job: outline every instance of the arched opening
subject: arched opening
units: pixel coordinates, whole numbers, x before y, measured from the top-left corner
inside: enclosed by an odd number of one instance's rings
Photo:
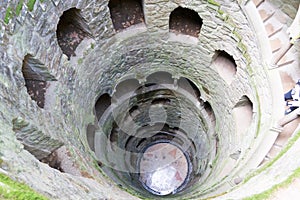
[[[97,120],[99,121],[101,117],[104,113],[109,107],[111,104],[111,98],[109,94],[105,93],[106,94],[102,94],[98,99],[95,104],[95,112]]]
[[[171,12],[169,22],[169,26],[170,32],[171,32],[188,35],[195,37],[199,37],[200,32],[202,25],[202,20],[198,14],[198,13],[193,10],[186,8],[179,7],[177,8]]]
[[[173,79],[171,74],[167,72],[159,71],[160,72],[156,72],[152,74],[147,77],[147,84],[154,84],[154,83],[158,85],[161,84],[172,84],[174,83],[174,79]]]
[[[90,32],[88,27],[84,19],[80,14],[80,10],[75,8],[71,8],[70,10],[64,11],[61,17],[57,26],[57,30],[56,32],[58,43],[63,53],[70,59],[71,56],[76,56],[75,51],[78,46],[84,38],[90,36]]]
[[[114,28],[117,32],[127,28],[133,25],[144,23],[144,16],[142,4],[141,0],[110,0],[109,4],[108,4],[110,11],[110,13]]]
[[[93,151],[95,150],[94,146],[94,142],[95,134],[96,126],[90,123],[90,124],[87,125],[86,135],[88,144],[91,150]]]
[[[112,98],[112,99],[114,102],[120,100],[118,99],[123,97],[121,96],[129,96],[133,95],[134,91],[140,87],[140,85],[137,79],[128,79],[121,81],[115,88],[113,97]]]
[[[235,121],[236,127],[236,133],[239,135],[245,133],[250,125],[252,121],[253,113],[253,104],[250,99],[246,96],[242,96],[233,109],[233,116]]]
[[[214,111],[211,105],[208,101],[207,101],[203,103],[204,108],[208,115],[213,125],[215,126],[215,121],[216,119]]]
[[[57,151],[65,147],[63,142],[59,139],[52,137],[50,133],[44,130],[27,120],[21,117],[17,117],[12,120],[12,130],[15,132],[16,138],[23,146],[23,148],[33,155],[38,160],[47,164],[51,167],[56,169],[62,172],[64,171],[61,167],[60,159],[57,158]]]
[[[51,75],[46,66],[40,61],[29,54],[27,54],[24,58],[22,66],[22,70],[23,76],[25,80],[25,85],[27,89],[27,91],[30,96],[32,100],[36,101],[37,105],[41,108],[44,108],[45,104],[45,95],[46,91],[50,84],[50,81],[56,81],[55,76]]]
[[[177,80],[177,84],[179,88],[181,88],[193,96],[200,102],[203,101],[200,98],[201,94],[199,88],[190,80],[186,78],[181,77],[181,78]]]
[[[227,84],[230,84],[232,82],[237,71],[237,66],[233,57],[226,52],[219,50],[221,51],[216,51],[215,56],[216,56],[213,62],[213,64],[216,68],[216,69],[219,74],[224,80]]]
[[[201,178],[207,168],[210,159],[214,157],[216,153],[209,151],[216,146],[215,141],[208,136],[214,129],[214,122],[209,115],[214,111],[205,112],[205,106],[197,101],[201,95],[197,86],[187,78],[174,79],[169,72],[160,71],[148,75],[144,83],[140,84],[137,79],[126,79],[117,84],[113,91],[112,98],[107,94],[102,94],[98,99],[95,105],[96,114],[101,131],[96,130],[92,124],[87,127],[87,138],[89,146],[94,152],[104,172],[111,176],[117,183],[125,187],[129,185],[143,195],[154,198],[160,196],[182,193]]]

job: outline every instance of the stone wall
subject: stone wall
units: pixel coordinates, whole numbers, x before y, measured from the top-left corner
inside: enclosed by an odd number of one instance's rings
[[[299,1],[295,0],[290,1],[282,0],[284,1],[279,1],[275,0],[274,3],[274,5],[284,12],[285,14],[289,16],[289,18],[294,19],[296,15],[299,5]],[[289,23],[293,22],[291,21],[293,20],[289,20]]]
[[[195,186],[193,192],[185,194],[185,198],[196,198],[202,196],[220,195],[236,185],[232,184],[236,178],[245,178],[250,170],[254,170],[265,155],[265,150],[261,150],[261,146],[268,135],[273,133],[270,129],[281,115],[272,109],[278,105],[270,91],[272,87],[266,63],[258,43],[258,36],[246,14],[245,2],[225,0],[215,1],[147,0],[143,1],[145,24],[141,26],[134,26],[117,33],[114,29],[108,6],[108,1],[72,1],[51,0],[53,1],[37,1],[33,4],[23,3],[21,9],[17,8],[19,2],[0,3],[0,53],[1,57],[0,92],[0,161],[0,171],[15,179],[26,183],[38,192],[51,199],[76,199],[81,198],[94,199],[133,199],[138,195],[127,186],[124,190],[118,186],[104,174],[98,165],[94,152],[90,150],[86,136],[87,126],[96,122],[94,108],[97,98],[104,93],[112,94],[116,85],[124,78],[133,77],[143,82],[148,75],[157,71],[167,71],[175,78],[183,76],[193,81],[200,90],[202,100],[210,103],[216,118],[216,128],[211,136],[212,141],[217,136],[219,141],[216,158],[213,158],[209,164],[211,168]],[[57,25],[63,12],[71,8],[78,8],[90,34],[79,45],[69,61],[57,41]],[[23,60],[28,53],[45,65],[57,81],[51,83],[46,92],[45,107],[41,108],[28,96],[22,71]],[[23,126],[27,129],[22,133],[40,133],[47,138],[45,147],[39,145],[41,139],[31,138],[30,144],[49,155],[57,148],[64,145],[70,162],[76,170],[76,175],[70,168],[66,167],[63,173],[38,160],[37,154],[27,148],[28,140],[14,126],[16,119],[23,119],[25,124],[31,124],[35,126]],[[169,15],[178,6],[195,10],[204,21],[198,38],[184,35],[172,35],[169,31]],[[218,73],[212,64],[217,50],[223,50],[233,57],[237,66],[237,71],[231,84],[227,84]],[[253,103],[253,114],[252,121],[248,129],[241,133],[236,132],[236,123],[233,113],[233,109],[244,95]],[[241,152],[237,160],[229,156]],[[255,153],[257,161],[250,160]],[[272,143],[273,137],[267,142]]]

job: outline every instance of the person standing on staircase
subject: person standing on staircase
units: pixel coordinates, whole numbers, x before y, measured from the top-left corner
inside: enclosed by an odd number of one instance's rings
[[[299,108],[300,104],[300,78],[295,85],[291,90],[284,94],[284,98],[286,102],[286,105],[290,107],[285,111],[285,113],[286,115],[290,113],[296,109]]]

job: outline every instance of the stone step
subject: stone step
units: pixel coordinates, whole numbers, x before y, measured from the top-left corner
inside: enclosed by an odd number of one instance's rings
[[[297,51],[296,48],[292,47],[291,47],[289,51],[279,60],[277,64],[279,65],[277,66],[281,66],[285,65],[290,64],[293,62],[296,62],[294,63],[293,63],[296,67],[299,61],[299,59],[297,63],[297,57],[294,56],[297,55]]]
[[[274,38],[276,39],[271,39],[270,41],[271,49],[273,54],[279,51],[282,46],[282,41],[278,38]]]
[[[269,161],[277,156],[282,149],[282,147],[278,145],[275,144],[277,143],[275,143],[270,150],[263,160],[259,165],[260,166]]]
[[[295,67],[297,69],[299,65],[299,59],[297,59],[297,52],[296,48],[292,46],[289,50],[278,62],[278,64],[277,62],[278,67],[284,67],[288,65],[290,65],[290,67]]]
[[[274,12],[272,12],[268,13],[266,10],[262,9],[263,10],[259,10],[259,15],[260,13],[261,19],[262,19],[264,23],[271,18],[274,14]]]
[[[278,65],[277,63],[278,67],[282,67],[293,64],[295,62],[294,58],[290,58],[290,60],[286,54],[278,63]]]
[[[278,14],[277,12],[273,14],[272,17],[267,20],[264,25],[265,25],[265,28],[267,32],[267,35],[270,37],[275,34],[281,31],[285,31],[286,28],[285,25],[278,21]]]
[[[298,117],[297,119],[291,122],[284,126],[282,131],[278,136],[274,144],[259,166],[260,166],[272,159],[276,157],[280,152],[287,144],[289,140],[289,139],[293,134],[299,127],[300,122],[300,118]]]
[[[258,7],[265,1],[263,0],[253,0],[253,4],[254,3],[256,7]]]
[[[276,10],[269,2],[263,1],[260,5],[259,3],[259,7],[257,7],[259,13],[263,22],[265,22],[273,16],[276,11]]]
[[[268,154],[266,156],[271,159],[277,156],[278,154],[282,149],[281,147],[277,145],[273,145],[273,146],[270,150]]]
[[[265,26],[267,33],[268,37],[270,38],[274,36],[283,29],[282,28],[282,27],[277,28],[272,25],[274,24],[269,23]]]
[[[265,157],[261,163],[260,162],[259,166],[263,165],[271,159],[266,157]]]
[[[286,33],[287,32],[281,31],[277,33],[275,34],[277,35],[275,35],[270,38],[270,42],[271,48],[273,53],[279,51],[277,50],[282,49],[281,51],[277,52],[280,54],[282,50],[283,52],[284,52],[286,48],[290,43],[289,39]],[[287,51],[286,53],[288,53]],[[274,56],[276,56],[275,54]]]

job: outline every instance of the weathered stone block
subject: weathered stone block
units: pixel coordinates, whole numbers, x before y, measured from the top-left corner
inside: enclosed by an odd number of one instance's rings
[[[36,126],[32,124],[24,119],[20,117],[16,117],[18,118],[13,119],[13,130],[16,134],[17,139],[24,145],[24,148],[34,155],[39,160],[44,158],[51,154],[52,152],[63,145],[63,142],[57,139],[51,137],[51,136],[48,132],[48,135],[44,130],[44,132]]]

